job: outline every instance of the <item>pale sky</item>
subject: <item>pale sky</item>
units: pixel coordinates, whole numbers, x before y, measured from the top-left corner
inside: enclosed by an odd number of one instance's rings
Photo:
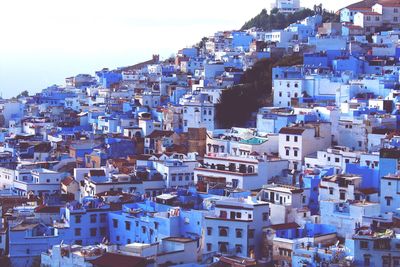
[[[28,90],[31,94],[53,84],[64,84],[64,78],[81,73],[91,74],[104,67],[112,68],[129,65],[151,58],[151,54],[156,53],[165,58],[180,49],[198,42],[203,36],[207,36],[219,30],[229,30],[238,29],[248,20],[255,16],[264,8],[269,9],[271,1],[265,0],[238,1],[232,0],[208,0],[196,1],[172,0],[168,1],[162,0],[145,1],[123,0],[14,0],[0,2],[0,93],[5,97],[11,97],[23,90]],[[321,0],[326,9],[336,10],[358,0]],[[301,5],[311,7],[317,2],[310,0],[303,0]]]

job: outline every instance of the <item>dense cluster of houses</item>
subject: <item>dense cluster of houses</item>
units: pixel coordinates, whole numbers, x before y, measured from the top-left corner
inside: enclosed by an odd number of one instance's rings
[[[113,70],[103,69],[93,75],[83,74],[67,78],[64,86],[52,86],[35,95],[0,100],[0,251],[4,264],[7,260],[16,266],[105,266],[400,266],[400,33],[397,15],[400,2],[389,0],[374,1],[366,0],[340,10],[341,23],[323,23],[320,13],[282,29],[267,32],[257,29],[217,32],[196,46],[179,50],[174,59],[162,61],[156,54],[150,61]],[[273,107],[262,107],[246,128],[221,129],[215,119],[216,107],[222,92],[239,83],[244,72],[260,59],[301,52],[305,60],[302,66],[278,67],[273,68]],[[393,28],[378,32],[380,26]],[[364,34],[373,32],[371,41]]]

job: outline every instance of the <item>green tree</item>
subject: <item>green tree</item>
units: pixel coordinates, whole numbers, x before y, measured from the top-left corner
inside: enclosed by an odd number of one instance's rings
[[[295,54],[293,55],[284,57],[281,59],[266,59],[258,61],[252,68],[245,71],[240,84],[224,90],[216,107],[216,118],[220,127],[227,128],[235,126],[239,127],[244,126],[250,118],[252,113],[257,111],[261,107],[270,104],[272,99],[272,68],[276,66],[285,66],[298,65],[303,63],[303,55]]]

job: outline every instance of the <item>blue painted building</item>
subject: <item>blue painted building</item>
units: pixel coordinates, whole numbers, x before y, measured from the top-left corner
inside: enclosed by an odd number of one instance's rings
[[[118,82],[122,81],[122,74],[117,72],[110,71],[110,70],[106,68],[104,69],[96,72],[97,80],[98,78],[98,83],[105,88],[110,88],[113,84],[120,83]]]
[[[184,210],[180,208],[167,205],[161,205],[157,203],[148,201],[143,203],[128,204],[124,205],[122,211],[110,212],[108,217],[110,241],[116,244],[143,243],[153,243],[158,242],[167,237],[186,237],[198,240],[201,236],[201,231],[203,224],[203,212],[194,210]],[[169,199],[165,198],[166,202]]]

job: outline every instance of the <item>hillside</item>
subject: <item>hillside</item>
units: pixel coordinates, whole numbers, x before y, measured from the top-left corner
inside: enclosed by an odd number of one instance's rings
[[[304,19],[315,14],[313,10],[305,8],[292,14],[287,14],[287,15],[277,12],[277,10],[272,10],[270,14],[268,14],[267,10],[263,9],[260,14],[251,19],[242,26],[242,30],[249,29],[253,27],[260,28],[266,31],[269,31],[275,29],[283,29],[291,24]],[[323,22],[339,22],[339,17],[335,13],[329,12],[325,10],[323,16]]]
[[[241,84],[224,91],[221,96],[220,100],[216,107],[216,116],[219,126],[223,128],[229,128],[234,126],[243,127],[250,118],[253,112],[257,112],[260,107],[270,104],[272,96],[272,68],[276,66],[288,66],[302,64],[303,62],[303,55],[295,54],[293,55],[284,57],[280,59],[266,59],[258,61],[252,68],[247,70],[242,77]]]

